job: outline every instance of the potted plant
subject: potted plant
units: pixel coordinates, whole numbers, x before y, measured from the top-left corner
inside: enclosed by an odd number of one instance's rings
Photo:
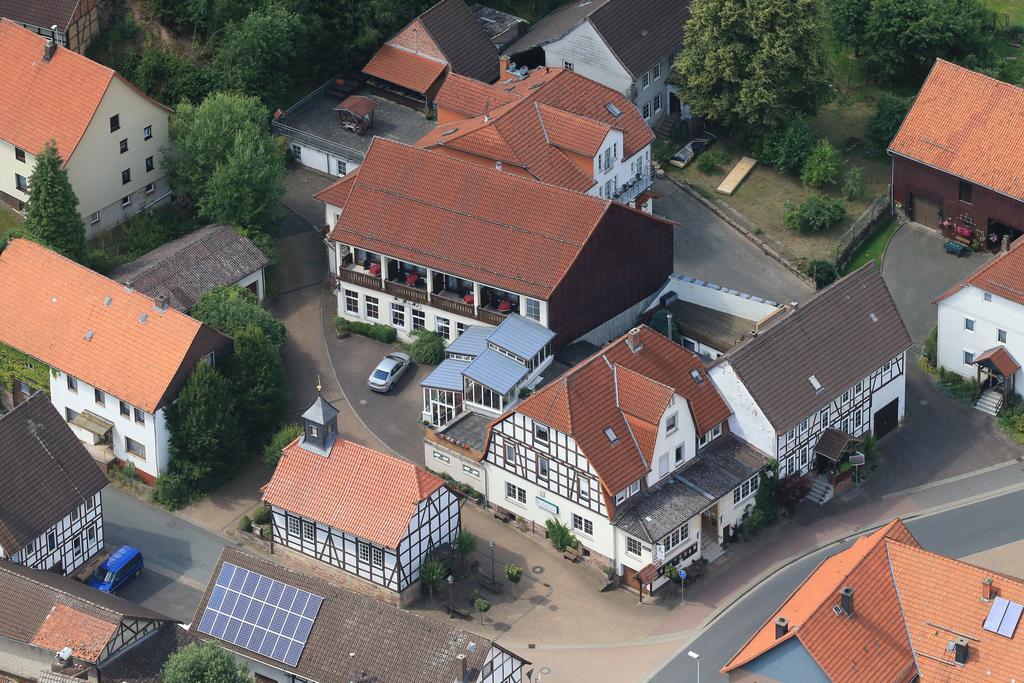
[[[523,574],[523,569],[515,564],[507,564],[504,569],[507,578],[512,585],[512,596],[515,600],[515,588],[522,578]]]

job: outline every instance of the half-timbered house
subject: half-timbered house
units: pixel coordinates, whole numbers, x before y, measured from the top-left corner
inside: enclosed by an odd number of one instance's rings
[[[101,491],[109,481],[45,395],[38,391],[0,419],[0,525],[0,558],[35,568],[71,575],[104,547]]]
[[[715,361],[708,372],[732,410],[731,431],[778,460],[779,477],[806,476],[813,479],[812,495],[821,503],[832,497],[835,486],[852,478],[851,469],[838,467],[855,451],[858,441],[869,432],[880,439],[899,425],[905,410],[906,353],[912,342],[877,266],[871,262],[776,317],[754,336]]]
[[[90,682],[133,680],[118,667],[128,658],[142,653],[145,659],[155,663],[153,674],[178,642],[173,632],[179,630],[177,622],[159,613],[110,594],[103,593],[65,576],[6,562],[0,562],[0,671],[20,677],[19,680],[36,680],[42,671],[62,672]]]
[[[263,500],[272,510],[273,542],[328,563],[383,588],[400,601],[413,597],[408,590],[418,579],[421,564],[433,550],[456,539],[460,531],[460,497],[446,486],[442,479],[406,461],[345,440],[337,432],[337,410],[321,397],[302,416],[304,434],[285,448],[270,482],[263,489]]]
[[[490,505],[542,527],[553,519],[570,528],[580,541],[585,555],[604,565],[612,565],[630,588],[662,586],[665,563],[682,566],[702,556],[720,554],[719,543],[731,535],[759,484],[759,473],[767,456],[726,432],[730,411],[711,382],[696,355],[643,325],[634,329],[522,402],[492,425],[484,451]]]
[[[267,560],[226,547],[213,572],[209,586],[199,603],[191,630],[198,639],[216,643],[247,665],[258,683],[333,683],[341,681],[378,681],[392,683],[514,683],[529,680],[528,661],[488,639],[356,593],[320,578],[294,571]]]

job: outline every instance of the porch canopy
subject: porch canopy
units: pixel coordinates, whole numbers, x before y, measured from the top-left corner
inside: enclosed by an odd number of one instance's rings
[[[1007,350],[1004,346],[997,346],[978,355],[974,360],[973,364],[1006,378],[1013,377],[1016,372],[1021,369],[1020,365]]]
[[[83,429],[101,438],[105,437],[113,428],[113,422],[97,415],[88,410],[84,410],[71,421],[72,425]]]
[[[859,444],[861,440],[841,430],[833,428],[827,428],[822,434],[814,448],[814,453],[824,457],[834,462],[839,462],[843,456],[847,453],[854,447]]]

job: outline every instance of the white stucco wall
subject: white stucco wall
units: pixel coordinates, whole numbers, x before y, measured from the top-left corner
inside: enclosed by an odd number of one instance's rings
[[[871,417],[866,427],[870,429],[874,429],[874,418],[876,413],[894,400],[898,398],[898,418],[901,423],[905,414],[906,402],[906,374],[907,352],[903,353],[902,360],[904,372],[876,390],[871,393]]]
[[[609,49],[604,41],[589,22],[584,21],[565,36],[544,46],[546,66],[563,67],[567,61],[571,63],[574,71],[619,92],[627,97],[631,96],[632,77]]]
[[[775,431],[765,415],[744,385],[729,362],[725,361],[709,369],[709,375],[721,395],[732,411],[729,421],[730,430],[733,434],[774,457],[777,445]]]
[[[964,363],[964,352],[968,351],[976,356],[1001,344],[1020,363],[1024,363],[1024,306],[992,293],[990,301],[984,301],[984,291],[974,286],[968,286],[940,302],[937,307],[938,332],[937,361],[939,366],[973,380],[977,373],[976,366]],[[1024,379],[1018,370],[1016,380],[1016,392],[1024,396]],[[965,319],[974,319],[974,331],[966,330]],[[1001,343],[998,339],[998,330],[1006,331],[1006,343]]]
[[[309,168],[331,175],[341,177],[357,169],[362,162],[362,159],[356,159],[346,156],[334,154],[298,141],[289,138],[289,147],[296,162]],[[346,163],[346,173],[339,173],[338,161]]]
[[[659,425],[652,463],[648,463],[651,469],[646,478],[648,487],[653,486],[695,456],[697,448],[697,436],[694,422],[687,400],[676,393],[662,416]],[[680,444],[683,448],[683,460],[678,466],[674,461],[675,450]],[[676,428],[670,434],[667,430],[668,422],[672,415],[676,416]]]

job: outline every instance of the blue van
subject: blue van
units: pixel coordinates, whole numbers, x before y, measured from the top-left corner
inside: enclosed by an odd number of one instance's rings
[[[103,592],[113,593],[122,587],[125,583],[139,574],[143,568],[143,556],[139,550],[130,546],[122,546],[105,560],[88,580],[86,584]]]

